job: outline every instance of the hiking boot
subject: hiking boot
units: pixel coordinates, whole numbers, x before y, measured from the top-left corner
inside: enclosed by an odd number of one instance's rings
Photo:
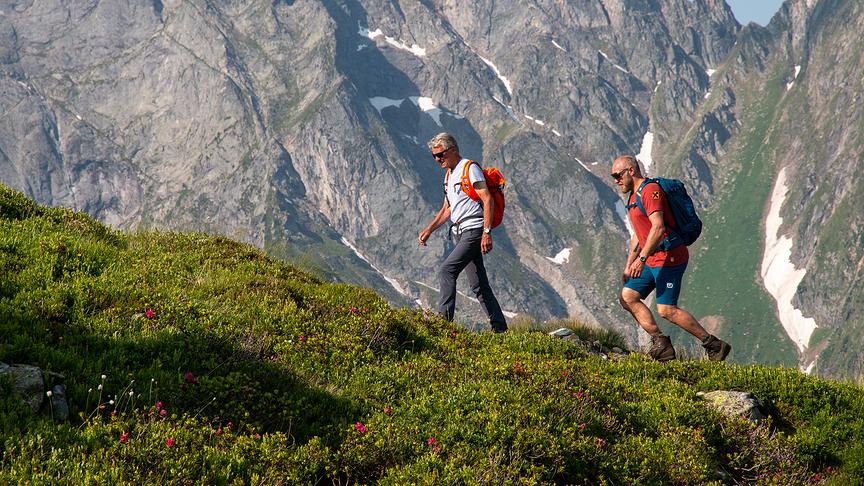
[[[669,337],[664,335],[651,337],[651,344],[647,354],[654,359],[661,362],[670,361],[676,359],[676,353]]]
[[[702,343],[709,360],[714,361],[724,361],[731,350],[731,345],[719,339],[712,335],[709,335],[707,339]]]

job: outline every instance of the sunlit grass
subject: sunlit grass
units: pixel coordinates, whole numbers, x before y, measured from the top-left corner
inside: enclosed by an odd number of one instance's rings
[[[612,361],[588,355],[578,345],[547,334],[566,326],[582,340],[625,349],[621,336],[571,321],[535,322],[516,319],[508,334],[474,333],[416,310],[393,309],[371,290],[331,283],[227,238],[196,234],[113,232],[80,213],[38,207],[19,194],[0,186],[0,362],[34,364],[49,372],[49,384],[65,382],[72,419],[58,424],[48,414],[32,415],[11,393],[11,382],[0,379],[0,483],[67,484],[121,483],[390,484],[442,483],[611,484],[705,484],[718,481],[794,484],[832,480],[841,485],[864,481],[864,395],[860,387],[808,377],[794,370],[685,360],[660,365],[638,352]],[[758,426],[710,410],[695,393],[719,389],[750,390],[762,400],[770,420]]]

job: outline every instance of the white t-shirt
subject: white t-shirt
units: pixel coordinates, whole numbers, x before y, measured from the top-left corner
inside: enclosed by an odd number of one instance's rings
[[[452,170],[447,179],[446,196],[449,202],[451,222],[459,225],[453,227],[453,231],[460,233],[466,230],[483,227],[483,210],[479,201],[475,201],[462,191],[461,180],[464,164],[468,163],[468,159],[463,158]],[[485,177],[479,165],[475,163],[469,167],[468,175],[472,186],[477,182],[481,181],[485,182]]]

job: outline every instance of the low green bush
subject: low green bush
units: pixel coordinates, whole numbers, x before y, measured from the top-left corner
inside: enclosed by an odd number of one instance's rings
[[[864,403],[861,387],[821,380],[793,370],[692,361],[659,364],[638,353],[612,361],[586,355],[579,347],[541,332],[473,333],[418,311],[391,308],[371,290],[326,282],[229,239],[198,234],[117,233],[71,211],[41,207],[0,186],[0,362],[34,364],[48,371],[49,384],[65,382],[72,419],[57,424],[48,413],[33,416],[11,393],[11,382],[0,381],[1,483],[316,484],[320,483],[690,484],[754,483],[765,484],[854,484],[864,481]],[[753,391],[762,401],[770,418],[756,425],[709,410],[696,393],[718,389]],[[580,338],[621,347],[624,340],[610,333],[582,328]]]

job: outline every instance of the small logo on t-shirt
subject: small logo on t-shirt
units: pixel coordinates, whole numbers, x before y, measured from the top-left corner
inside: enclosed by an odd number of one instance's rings
[[[659,191],[653,191],[652,194],[652,199],[657,200],[660,198],[660,194]]]

